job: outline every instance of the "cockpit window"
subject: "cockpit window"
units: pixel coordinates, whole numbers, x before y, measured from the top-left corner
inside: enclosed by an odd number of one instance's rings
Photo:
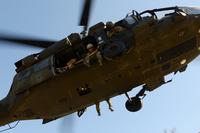
[[[132,12],[127,14],[125,18],[115,23],[115,26],[120,26],[124,28],[129,29],[137,25],[140,20],[141,22],[141,17],[138,12],[137,12],[133,10]]]
[[[183,10],[184,12],[190,15],[195,14],[200,14],[200,7],[180,7],[179,9]]]
[[[176,6],[177,7],[170,7],[155,9],[151,10],[147,10],[140,13],[140,16],[144,17],[142,16],[146,17],[146,14],[150,14],[150,17],[153,17],[155,19],[160,19],[168,17],[174,15],[178,15],[187,16],[187,13],[184,9],[186,8],[180,8]],[[198,11],[200,11],[199,9]]]
[[[127,16],[124,20],[130,25],[134,24],[135,22],[136,24],[136,19],[133,18],[133,16]]]

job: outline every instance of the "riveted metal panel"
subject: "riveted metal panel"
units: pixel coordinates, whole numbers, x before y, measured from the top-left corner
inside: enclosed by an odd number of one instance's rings
[[[159,64],[162,63],[166,62],[183,54],[190,51],[191,50],[195,48],[196,48],[197,44],[197,40],[195,36],[194,38],[188,40],[178,45],[163,52],[157,55],[157,59]]]
[[[17,94],[20,93],[24,92],[27,89],[37,85],[49,79],[54,77],[55,76],[54,65],[54,57],[52,56],[32,66],[31,67],[24,70],[17,74],[16,75],[14,78],[13,84],[13,88],[15,89]]]

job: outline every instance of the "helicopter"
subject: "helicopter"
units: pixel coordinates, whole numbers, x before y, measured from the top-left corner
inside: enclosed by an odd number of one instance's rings
[[[27,40],[5,37],[1,37],[0,40],[25,43],[46,48],[41,52],[28,56],[15,63],[17,73],[14,77],[10,92],[0,103],[0,125],[4,125],[18,120],[43,119],[43,124],[77,111],[112,97],[123,94],[127,96],[126,108],[130,111],[134,112],[140,110],[142,106],[141,100],[145,95],[145,91],[152,91],[156,89],[160,86],[169,82],[164,79],[165,75],[171,73],[184,72],[191,61],[199,55],[200,46],[199,41],[199,17],[200,11],[195,8],[183,7],[173,7],[149,10],[139,13],[134,11],[121,20],[115,23],[113,28],[118,27],[124,28],[119,31],[115,31],[109,38],[107,34],[107,27],[101,22],[93,26],[88,29],[89,9],[92,2],[88,0],[85,4],[81,21],[81,25],[85,25],[84,30],[81,34],[77,33],[72,34],[58,42],[54,42],[38,40]],[[90,67],[84,64],[84,58],[87,53],[87,44],[93,44],[100,52],[103,58],[101,66],[97,59],[91,55]],[[140,85],[144,85],[141,91],[134,97],[130,98],[127,92]],[[166,14],[160,20],[155,13],[163,11],[172,11],[172,13]],[[66,63],[75,58],[76,60],[73,67],[69,69],[65,69]]]

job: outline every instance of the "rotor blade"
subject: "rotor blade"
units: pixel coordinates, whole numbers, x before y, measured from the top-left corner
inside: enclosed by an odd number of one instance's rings
[[[88,25],[90,15],[90,11],[92,3],[92,0],[85,0],[84,3],[84,4],[81,17],[80,22],[81,23],[78,25],[83,26],[87,27]]]
[[[8,42],[17,43],[25,45],[33,46],[35,47],[46,48],[50,46],[56,42],[57,41],[53,41],[40,39],[24,38],[16,36],[12,36],[2,35],[0,33],[0,41],[4,41]]]

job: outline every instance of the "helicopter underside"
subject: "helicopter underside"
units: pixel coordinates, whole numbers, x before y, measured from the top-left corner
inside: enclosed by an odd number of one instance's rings
[[[199,49],[197,48],[190,51],[185,54],[181,55],[177,58],[171,59],[162,65],[158,65],[147,70],[139,71],[138,64],[140,63],[136,63],[138,58],[131,52],[116,60],[111,61],[106,61],[104,66],[100,66],[97,64],[90,68],[85,67],[75,68],[74,69],[55,76],[54,78],[47,81],[39,85],[29,89],[21,95],[24,95],[14,109],[15,109],[13,116],[14,120],[44,119],[53,119],[61,117],[77,111],[84,108],[92,105],[96,103],[118,95],[123,94],[129,91],[133,88],[140,85],[144,84],[148,84],[150,88],[150,91],[156,89],[154,86],[161,86],[159,80],[162,80],[164,76],[172,72],[175,72],[183,68],[199,54]],[[87,84],[91,90],[87,90],[84,92],[78,91]],[[134,60],[135,63],[129,63]],[[168,65],[171,64],[171,66]]]
[[[47,119],[52,120],[72,113],[112,97],[123,94],[140,85],[145,85],[148,87],[147,91],[151,91],[164,84],[163,80],[166,75],[174,72],[181,71],[194,59],[200,54],[200,32],[199,30],[200,26],[195,26],[196,22],[191,20],[195,18],[189,17],[183,22],[185,16],[177,17],[172,19],[166,16],[164,21],[159,21],[159,24],[154,22],[158,20],[151,20],[147,22],[143,22],[134,29],[134,36],[133,47],[127,52],[122,55],[112,59],[112,60],[103,59],[103,66],[99,65],[97,60],[94,57],[94,61],[89,68],[82,63],[69,70],[57,73],[47,80],[47,78],[43,77],[47,81],[41,82],[37,79],[38,83],[39,84],[24,88],[22,84],[23,91],[17,93],[20,87],[13,84],[11,93],[4,99],[6,104],[4,105],[7,110],[6,115],[2,115],[0,125],[3,125],[13,121],[19,120],[42,119]],[[54,71],[57,69],[53,64],[49,67],[54,69],[47,69],[50,71]],[[200,19],[200,18],[195,17],[196,19]]]

